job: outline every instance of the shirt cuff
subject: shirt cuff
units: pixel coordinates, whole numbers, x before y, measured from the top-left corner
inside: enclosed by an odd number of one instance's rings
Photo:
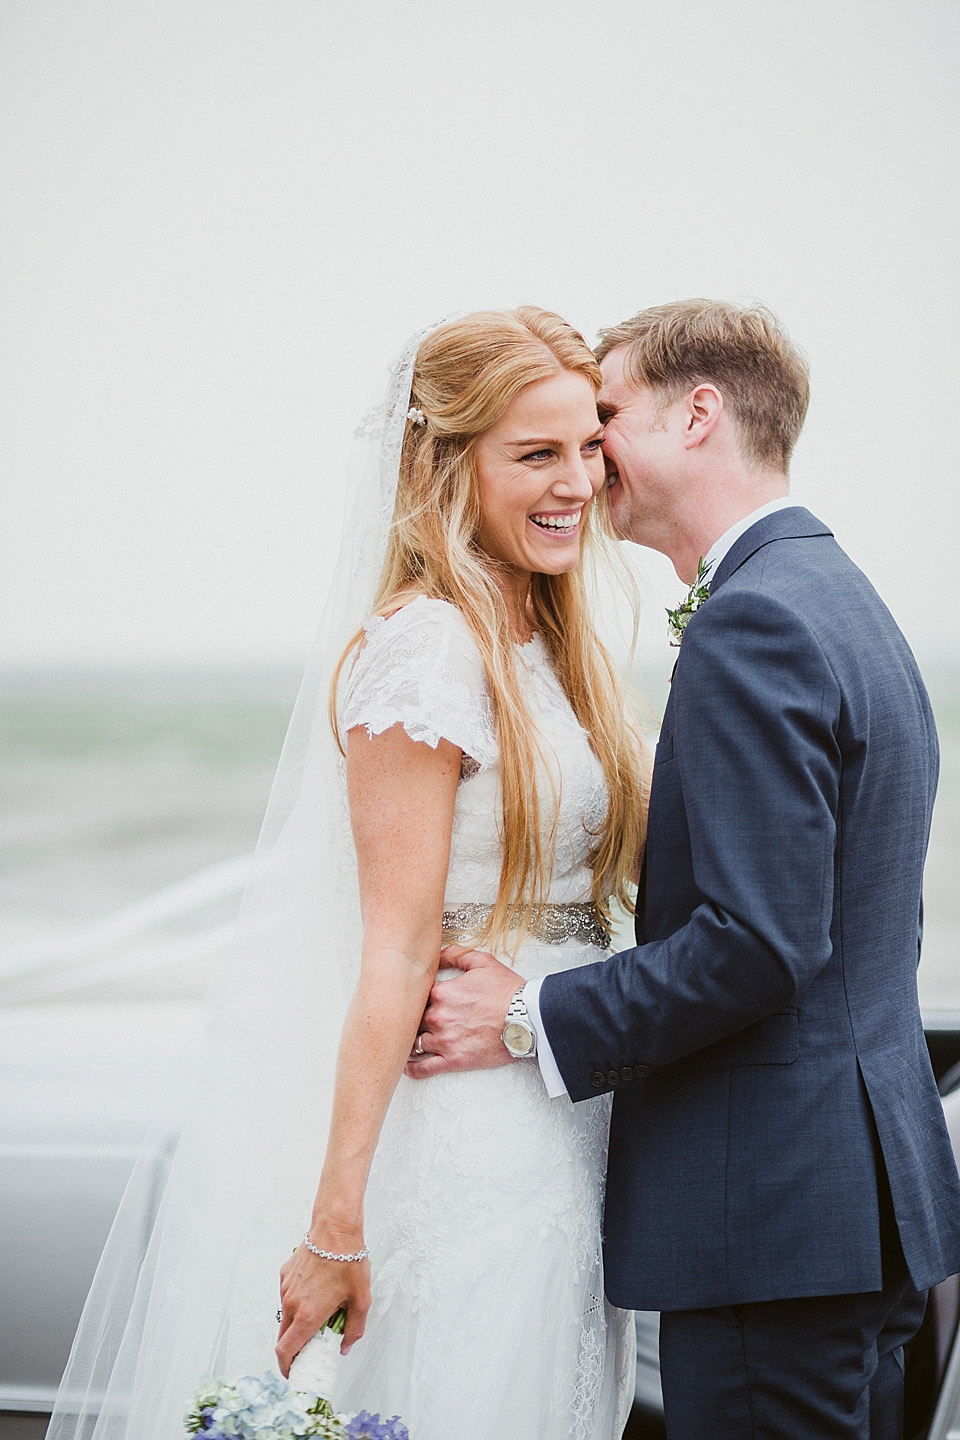
[[[545,1032],[540,1014],[539,997],[542,979],[527,982],[523,990],[523,999],[530,1023],[536,1035],[537,1043],[536,1057],[548,1096],[552,1098],[569,1095]]]

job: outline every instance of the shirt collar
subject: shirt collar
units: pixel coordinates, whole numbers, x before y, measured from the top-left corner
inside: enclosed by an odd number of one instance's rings
[[[727,529],[712,545],[704,558],[704,567],[708,582],[716,575],[721,562],[737,540],[758,521],[783,509],[797,506],[798,502],[789,496],[781,496],[754,510]]]

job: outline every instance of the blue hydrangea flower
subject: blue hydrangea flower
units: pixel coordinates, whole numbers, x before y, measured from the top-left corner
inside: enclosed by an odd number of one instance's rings
[[[386,1421],[382,1421],[379,1415],[360,1410],[347,1424],[346,1440],[409,1440],[409,1432],[397,1415]]]
[[[231,1385],[223,1384],[218,1391],[211,1422],[226,1440],[295,1440],[316,1433],[315,1417],[310,1416],[306,1408],[311,1402],[310,1397],[299,1395],[281,1376],[268,1371],[263,1376],[244,1376]],[[205,1440],[214,1440],[209,1434],[202,1432]]]
[[[269,1371],[261,1376],[245,1376],[234,1382],[220,1381],[203,1385],[195,1397],[193,1410],[187,1418],[187,1431],[201,1440],[307,1440],[311,1437],[323,1437],[327,1440],[410,1440],[407,1428],[396,1415],[385,1422],[378,1415],[363,1411],[354,1416],[333,1416],[328,1408],[324,1414],[310,1413],[316,1402],[315,1395],[297,1392],[279,1375]]]

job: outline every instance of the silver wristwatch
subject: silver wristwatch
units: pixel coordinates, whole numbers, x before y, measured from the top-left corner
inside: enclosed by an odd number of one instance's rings
[[[524,986],[520,986],[513,996],[507,1011],[504,1028],[501,1037],[503,1043],[509,1054],[516,1059],[533,1059],[536,1054],[536,1034],[530,1023],[526,1006],[523,997]]]

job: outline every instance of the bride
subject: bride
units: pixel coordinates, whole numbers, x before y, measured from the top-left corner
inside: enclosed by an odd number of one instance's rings
[[[130,1202],[122,1208],[92,1288],[48,1440],[173,1440],[191,1391],[202,1376],[263,1369],[276,1266],[310,1225],[282,1272],[281,1371],[341,1305],[348,1314],[335,1406],[401,1415],[414,1439],[618,1440],[632,1399],[633,1327],[603,1299],[600,1234],[609,1096],[577,1105],[547,1098],[534,1060],[505,1057],[503,1068],[413,1082],[403,1077],[444,943],[480,943],[515,961],[526,979],[593,961],[607,945],[611,903],[625,902],[642,843],[645,767],[608,659],[590,624],[582,553],[606,542],[597,364],[581,337],[556,314],[528,307],[452,320],[414,340],[391,374],[386,401],[358,433],[368,453],[316,654],[297,705],[243,911],[235,957],[214,998],[198,1101],[182,1138],[145,1254]],[[320,702],[332,679],[331,728]]]

